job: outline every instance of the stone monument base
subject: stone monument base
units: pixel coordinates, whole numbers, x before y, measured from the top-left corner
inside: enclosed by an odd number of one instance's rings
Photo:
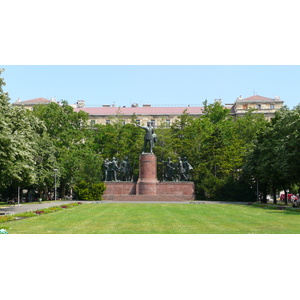
[[[149,186],[147,186],[148,194],[137,194],[137,187],[140,183],[132,182],[105,182],[106,186],[106,190],[103,196],[103,200],[131,201],[180,201],[195,200],[195,189],[194,182],[187,181],[185,182],[168,182],[157,182],[155,189],[157,194],[149,194]]]
[[[123,196],[136,195],[136,183],[134,182],[118,182],[106,181],[108,182],[104,182],[106,186],[106,189],[103,195],[103,200],[115,200],[115,199]]]
[[[173,182],[174,181],[162,182],[158,182],[157,177],[157,160],[155,155],[150,153],[143,153],[140,157],[139,174],[139,178],[137,182],[110,182],[112,181],[105,182],[106,186],[106,190],[103,196],[103,200],[115,200],[120,201],[124,200],[133,201],[174,201],[195,200],[195,187],[193,182],[189,181]]]
[[[195,187],[194,182],[190,181],[174,182],[169,181],[171,182],[159,182],[157,185],[157,194],[162,195],[175,196],[182,199],[189,200],[194,200],[195,198]]]

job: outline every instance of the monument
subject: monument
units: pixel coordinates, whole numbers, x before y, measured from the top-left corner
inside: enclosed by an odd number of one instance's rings
[[[166,164],[169,168],[165,177],[168,178],[168,181],[159,182],[157,178],[157,160],[156,156],[153,152],[153,150],[157,137],[151,124],[151,122],[147,122],[147,126],[135,125],[145,130],[144,143],[143,149],[139,159],[139,177],[137,182],[116,180],[115,170],[118,170],[117,164],[115,158],[113,158],[113,172],[109,178],[105,172],[105,179],[111,178],[115,181],[105,181],[107,187],[103,197],[104,200],[115,200],[120,201],[124,200],[137,201],[174,201],[195,200],[195,187],[193,182],[188,180],[188,175],[186,172],[187,159],[182,162],[180,157],[178,157],[178,162],[174,165],[169,157]],[[127,157],[121,164],[121,172],[124,173],[123,164],[130,164]],[[107,168],[108,160],[107,158],[104,165],[104,170]],[[121,174],[120,178],[125,178]],[[128,175],[126,178],[130,178]]]
[[[137,124],[135,125],[145,130],[144,143],[143,151],[139,158],[139,178],[137,182],[136,193],[138,195],[156,195],[156,186],[158,182],[157,177],[157,161],[156,157],[153,153],[154,144],[156,141],[156,136],[154,132],[154,128],[152,127],[151,122],[147,122],[147,126],[141,126]]]

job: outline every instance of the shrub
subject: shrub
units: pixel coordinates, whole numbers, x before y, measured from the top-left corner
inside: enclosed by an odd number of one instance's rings
[[[14,215],[15,217],[19,217],[23,218],[36,216],[36,213],[33,211],[26,211],[28,212],[19,213]]]
[[[6,215],[4,216],[0,216],[0,222],[6,222],[12,220],[14,220],[14,216],[10,215]]]
[[[91,200],[89,201],[98,200],[102,200],[102,196],[104,192],[106,189],[106,187],[104,183],[91,183],[83,181],[82,181],[75,185],[74,190],[80,200]]]
[[[54,211],[60,210],[63,209],[59,206],[53,206],[55,207],[50,207],[49,210],[53,212]]]

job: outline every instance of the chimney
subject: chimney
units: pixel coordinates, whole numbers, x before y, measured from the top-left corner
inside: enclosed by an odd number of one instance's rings
[[[77,108],[81,108],[85,107],[85,101],[83,100],[77,100],[76,104],[77,106]]]

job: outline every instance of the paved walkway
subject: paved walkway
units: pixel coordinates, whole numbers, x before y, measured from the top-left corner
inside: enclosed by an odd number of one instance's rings
[[[0,215],[7,214],[24,213],[22,212],[33,211],[38,210],[50,207],[57,206],[71,203],[76,202],[78,201],[71,201],[69,200],[63,201],[58,200],[54,202],[51,201],[51,202],[44,201],[46,202],[39,203],[29,204],[31,203],[24,204],[20,204],[20,206],[17,205],[19,204],[14,205],[0,206]]]
[[[67,200],[63,201],[58,200],[54,202],[47,202],[47,201],[40,203],[29,204],[31,203],[15,205],[0,206],[0,215],[10,214],[21,213],[29,211],[33,211],[42,209],[55,206],[59,206],[65,204],[73,203],[78,201]],[[93,204],[98,204],[121,203],[145,203],[149,204],[149,203],[153,204],[157,203],[180,204],[191,204],[195,205],[204,204],[230,204],[247,205],[247,202],[235,202],[213,201],[178,201],[174,202],[168,201],[120,201],[106,200],[101,201],[81,201],[81,203],[86,204],[95,203]]]

